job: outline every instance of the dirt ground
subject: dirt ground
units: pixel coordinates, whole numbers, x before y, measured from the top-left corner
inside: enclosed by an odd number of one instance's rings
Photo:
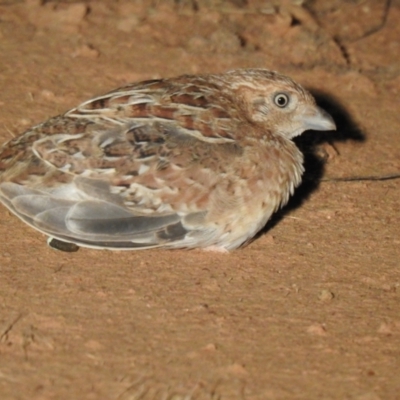
[[[0,399],[58,399],[167,400],[345,399],[366,400],[400,399],[400,179],[363,180],[359,177],[400,174],[400,2],[379,0],[287,1],[236,0],[168,1],[76,1],[0,0],[0,134],[2,143],[29,127],[91,98],[131,81],[189,73],[219,72],[240,67],[264,67],[286,73],[313,91],[321,105],[334,116],[339,130],[334,133],[307,132],[297,142],[307,156],[304,183],[292,199],[252,244],[227,255],[195,251],[110,252],[82,249],[76,253],[59,253],[46,246],[45,237],[23,224],[2,207],[0,213]],[[353,181],[334,180],[355,177]]]

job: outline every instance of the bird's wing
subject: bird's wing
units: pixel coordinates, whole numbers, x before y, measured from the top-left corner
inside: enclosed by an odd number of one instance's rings
[[[171,121],[181,128],[185,129],[185,133],[210,143],[224,143],[234,140],[232,129],[232,118],[237,117],[236,108],[231,100],[219,92],[215,86],[200,77],[191,77],[187,81],[182,76],[180,80],[159,80],[147,81],[123,87],[104,95],[85,102],[76,108],[69,111],[65,116],[95,120],[110,121],[115,124],[124,124],[133,120],[148,122],[149,120],[165,122]],[[229,113],[225,110],[229,109]]]
[[[195,95],[192,87],[189,94],[172,87],[166,96],[162,80],[131,88],[127,88],[87,102],[40,128],[47,133],[33,140],[30,165],[26,165],[27,185],[4,181],[0,186],[0,198],[16,215],[35,228],[59,239],[95,247],[126,248],[164,246],[174,247],[174,243],[179,242],[179,247],[207,246],[215,241],[216,227],[207,221],[212,193],[226,176],[225,167],[221,164],[239,156],[242,151],[232,136],[232,121],[227,114],[207,101],[208,92],[204,90]],[[40,177],[34,167],[39,159],[46,166]],[[227,206],[221,201],[220,207]]]

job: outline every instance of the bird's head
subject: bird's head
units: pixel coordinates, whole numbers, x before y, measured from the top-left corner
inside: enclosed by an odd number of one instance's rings
[[[299,135],[307,130],[327,131],[337,129],[331,116],[325,111],[316,105],[315,100],[311,94],[299,85],[289,78],[274,72],[263,69],[232,70],[227,74],[229,81],[229,85],[234,94],[236,100],[245,113],[248,120],[282,135],[289,139]]]

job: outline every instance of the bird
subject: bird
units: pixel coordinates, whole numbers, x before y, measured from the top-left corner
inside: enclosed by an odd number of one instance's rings
[[[132,83],[91,99],[64,113],[35,126],[4,144],[0,150],[0,201],[10,211],[31,227],[45,234],[51,247],[66,251],[75,251],[81,247],[116,250],[163,249],[188,249],[199,248],[227,252],[249,243],[278,209],[286,204],[301,180],[304,170],[302,154],[292,139],[307,130],[328,131],[337,129],[333,118],[316,104],[314,97],[300,85],[288,77],[264,68],[248,68],[213,74],[187,75]]]

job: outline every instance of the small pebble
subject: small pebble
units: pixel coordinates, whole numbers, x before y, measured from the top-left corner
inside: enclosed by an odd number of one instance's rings
[[[318,296],[319,300],[324,301],[330,301],[335,297],[333,292],[330,291],[325,289],[321,291]]]

